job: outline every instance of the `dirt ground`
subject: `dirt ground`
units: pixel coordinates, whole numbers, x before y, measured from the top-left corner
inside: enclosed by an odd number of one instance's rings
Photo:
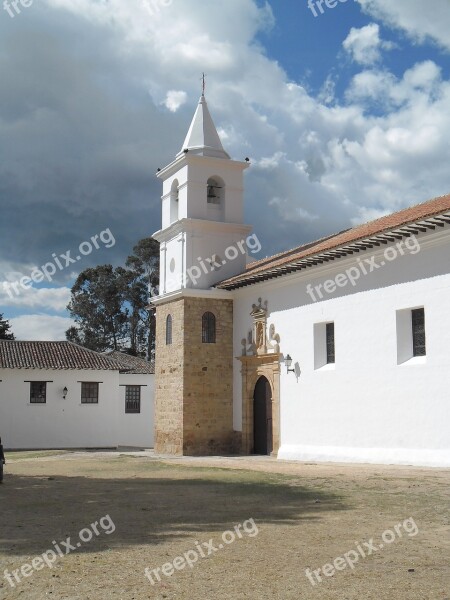
[[[163,459],[148,453],[67,453],[12,453],[7,458],[5,481],[0,487],[0,598],[28,600],[111,600],[172,599],[301,600],[329,599],[450,600],[450,470],[292,463],[263,458]],[[47,552],[48,567],[39,557]],[[147,567],[155,585],[144,574]],[[13,588],[3,572],[9,572]]]

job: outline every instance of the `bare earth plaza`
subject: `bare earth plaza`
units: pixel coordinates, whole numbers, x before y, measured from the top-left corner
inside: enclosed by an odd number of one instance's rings
[[[448,567],[449,540],[448,503],[449,471],[390,467],[280,463],[271,458],[227,459],[157,459],[144,453],[67,453],[60,455],[49,453],[18,453],[9,465],[8,485],[2,487],[1,545],[2,576],[5,568],[14,587],[3,577],[0,586],[2,598],[38,600],[50,594],[56,598],[81,599],[215,598],[310,599],[410,598],[446,599],[450,583]],[[89,539],[88,529],[108,514],[110,518],[97,525],[99,534],[66,555],[67,537],[72,547],[80,542],[79,532]],[[50,550],[50,568],[44,561],[38,570],[32,569],[33,560]],[[159,578],[153,574],[154,586],[146,574],[159,568]],[[57,543],[65,556],[60,557],[52,541]],[[240,536],[233,529],[241,524]]]

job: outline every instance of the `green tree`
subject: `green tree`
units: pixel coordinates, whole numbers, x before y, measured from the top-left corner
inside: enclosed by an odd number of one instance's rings
[[[13,340],[15,339],[14,334],[9,330],[11,330],[11,326],[8,321],[3,319],[3,314],[0,313],[0,339],[3,340]]]
[[[93,268],[87,269],[79,275],[71,291],[71,300],[67,308],[77,325],[66,332],[66,336],[69,341],[73,341],[95,351],[118,350],[126,343],[126,326],[128,318],[128,312],[124,304],[125,298],[122,275],[119,269],[115,269],[110,265],[103,265]]]
[[[154,356],[156,325],[154,308],[148,306],[150,297],[156,293],[159,285],[159,244],[154,238],[143,238],[133,249],[133,254],[129,256],[126,262],[128,273],[124,277],[127,282],[128,296],[130,307],[129,329],[130,333],[130,349],[132,353],[140,354],[145,353],[150,360]]]
[[[156,291],[159,284],[159,243],[151,238],[144,238],[133,249],[133,254],[126,260],[126,267],[119,267],[115,269],[109,264],[85,270],[80,274],[71,291],[72,295],[68,309],[77,324],[66,331],[67,340],[97,351],[119,349],[134,355],[153,357],[155,342],[155,321],[154,310],[148,308],[149,298]]]

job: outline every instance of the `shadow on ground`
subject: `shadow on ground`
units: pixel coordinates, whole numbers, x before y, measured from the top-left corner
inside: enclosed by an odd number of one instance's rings
[[[161,475],[157,471],[148,477],[122,478],[69,477],[58,475],[50,478],[46,476],[24,476],[9,474],[0,488],[0,551],[10,556],[39,554],[52,547],[52,540],[58,542],[71,536],[73,542],[79,540],[79,531],[108,514],[117,528],[112,535],[102,534],[89,544],[83,544],[80,551],[97,552],[129,545],[152,545],[198,534],[200,540],[205,532],[221,532],[252,518],[261,526],[265,523],[288,525],[304,520],[320,519],[322,514],[346,509],[339,496],[322,491],[303,488],[298,480],[293,482],[279,476],[268,480],[264,474],[241,471],[217,471],[211,477],[211,471],[198,469],[188,475],[186,471],[163,469]]]

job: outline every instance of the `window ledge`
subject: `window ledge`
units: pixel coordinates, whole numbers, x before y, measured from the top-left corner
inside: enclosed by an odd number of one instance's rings
[[[399,364],[399,366],[409,366],[422,365],[427,364],[427,357],[425,356],[419,356],[417,357],[413,357]]]
[[[326,364],[321,367],[318,367],[314,370],[319,371],[332,371],[336,370],[336,364],[334,363],[330,363]]]

